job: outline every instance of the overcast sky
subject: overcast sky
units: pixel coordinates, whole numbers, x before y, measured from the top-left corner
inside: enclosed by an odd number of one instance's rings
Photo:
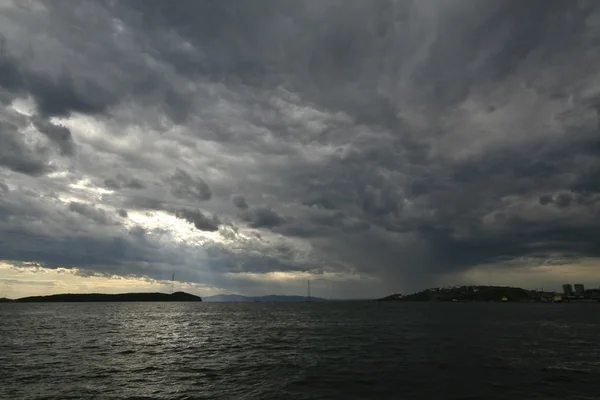
[[[427,0],[403,1],[326,0],[296,1],[72,1],[0,0],[0,261],[0,296],[75,290],[59,276],[77,280],[79,290],[92,290],[100,279],[105,290],[122,290],[121,282],[163,285],[174,273],[181,286],[194,293],[302,294],[308,278],[313,279],[313,294],[323,297],[371,297],[453,283],[500,283],[528,287],[554,286],[575,280],[597,287],[600,282],[600,137],[600,5],[597,1]]]

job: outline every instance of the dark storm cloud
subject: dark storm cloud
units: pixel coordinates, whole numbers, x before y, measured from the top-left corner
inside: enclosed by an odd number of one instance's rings
[[[108,178],[110,179],[105,179],[104,184],[106,188],[111,189],[117,190],[121,188],[121,184],[116,179]]]
[[[248,209],[249,206],[248,205],[245,198],[242,196],[237,195],[232,198],[232,201],[234,205],[237,209],[244,210]]]
[[[174,174],[169,177],[167,181],[171,188],[171,194],[177,198],[198,201],[204,201],[209,200],[212,196],[212,192],[210,187],[201,177],[193,177],[187,172],[181,169],[177,169]]]
[[[6,49],[6,38],[0,34],[0,87],[4,88],[10,91],[16,90],[17,91],[21,90],[22,86],[25,84],[17,61],[13,59]]]
[[[328,210],[335,210],[335,205],[331,199],[324,197],[320,198],[316,198],[304,201],[303,204],[309,206],[313,206],[321,208]]]
[[[247,210],[242,213],[242,218],[249,223],[250,226],[254,228],[273,228],[282,224],[285,223],[285,219],[279,214],[275,211],[270,208],[266,207],[258,207]]]
[[[146,229],[136,226],[126,229],[121,225],[101,223],[109,218],[103,211],[89,204],[71,203],[64,211],[56,207],[55,200],[22,189],[6,192],[0,199],[0,260],[13,260],[15,265],[24,262],[34,262],[44,268],[72,267],[79,269],[82,276],[145,276],[156,279],[167,279],[173,271],[182,281],[209,282],[226,287],[231,284],[230,280],[216,274],[232,272],[267,272],[273,269],[300,270],[296,262],[292,265],[294,250],[285,244],[272,247],[242,247],[247,251],[251,249],[254,255],[246,259],[243,252],[223,248],[215,243],[207,245],[203,255],[184,245],[165,246],[164,241],[170,237],[167,231],[159,229]],[[179,215],[193,223],[198,223],[202,229],[213,230],[210,224],[218,225],[218,218],[201,217],[199,212],[192,210],[180,211]],[[201,271],[196,268],[199,264],[207,267]]]
[[[543,205],[547,205],[553,202],[553,196],[549,194],[545,194],[539,197],[539,203]]]
[[[132,14],[127,10],[116,10],[102,2],[96,3],[89,2],[71,6],[56,4],[48,8],[50,24],[47,28],[46,37],[57,36],[46,43],[50,52],[57,46],[65,45],[67,51],[62,53],[63,57],[72,57],[72,50],[84,52],[87,57],[80,58],[69,66],[62,60],[55,66],[50,66],[50,61],[46,59],[47,68],[29,64],[28,55],[15,55],[8,49],[12,47],[14,38],[3,35],[0,31],[0,86],[10,93],[9,99],[19,96],[31,96],[35,102],[39,113],[43,117],[67,117],[73,113],[79,113],[93,115],[105,114],[127,97],[133,95],[150,107],[159,102],[172,120],[182,123],[186,118],[190,108],[187,100],[190,94],[186,90],[178,88],[161,77],[164,72],[159,69],[149,68],[143,59],[131,53],[132,49],[121,44],[115,46],[112,41],[115,37],[115,22]],[[88,31],[88,19],[92,14],[95,18],[94,37],[73,36],[73,31],[65,33],[60,25],[67,23],[73,30]],[[98,65],[104,63],[107,58],[113,60],[113,68],[98,72],[93,70]],[[28,17],[21,18],[24,24],[36,25],[35,14],[31,12]],[[97,43],[94,48],[87,47],[90,39]],[[124,11],[123,17],[110,13]],[[8,10],[5,15],[9,19],[13,10]]]
[[[54,199],[21,189],[16,189],[0,197],[0,217],[0,234],[0,260],[31,261],[47,265],[80,267],[97,265],[99,271],[104,270],[102,266],[113,265],[112,269],[120,269],[122,263],[157,260],[161,259],[154,244],[150,244],[145,238],[131,234],[117,224],[113,223],[105,211],[88,204],[73,202],[64,207]]]
[[[559,193],[554,200],[554,203],[558,206],[556,207],[563,208],[567,207],[572,204],[573,199],[572,195],[568,193]]]
[[[8,122],[0,121],[0,141],[2,144],[0,147],[0,165],[16,172],[34,176],[38,176],[53,170],[47,159],[42,153],[42,149],[38,148],[33,148],[26,143],[23,134],[19,132],[17,126]]]
[[[137,273],[130,268],[137,262],[147,263],[160,262],[159,254],[154,251],[151,243],[128,235],[122,235],[110,237],[102,236],[56,237],[42,237],[32,232],[24,231],[3,233],[7,239],[0,247],[0,258],[8,260],[37,261],[45,267],[52,268],[61,267],[92,268],[101,273],[111,274],[115,273],[126,276]],[[150,275],[160,276],[158,274],[148,271]],[[27,249],[27,255],[21,250]]]
[[[277,226],[271,227],[274,232],[282,234],[286,236],[306,238],[329,238],[333,236],[341,237],[348,234],[354,234],[363,233],[370,228],[369,222],[353,217],[351,217],[342,212],[336,211],[325,210],[317,208],[308,211],[304,210],[300,217],[288,218],[280,222]]]
[[[214,255],[215,256],[210,264],[210,268],[219,273],[234,272],[267,273],[273,271],[283,271],[287,272],[298,271],[302,271],[303,268],[283,262],[275,257],[268,257],[252,255],[241,257],[229,252]]]
[[[6,50],[6,39],[0,34],[0,86],[15,94],[28,94],[34,97],[41,114],[49,116],[59,116],[66,115],[72,112],[93,113],[104,111],[108,105],[116,100],[101,87],[91,82],[85,82],[81,88],[77,87],[69,71],[65,69],[55,78],[29,71],[20,67],[17,60]]]
[[[58,116],[65,116],[72,112],[89,113],[99,113],[105,111],[108,106],[116,101],[114,94],[108,93],[105,89],[93,82],[84,82],[82,89],[77,87],[69,71],[63,71],[57,78],[53,79],[43,76],[30,75],[27,79],[28,84],[25,89],[35,97],[39,110],[43,115]]]
[[[193,224],[198,230],[205,231],[218,231],[220,222],[216,215],[211,218],[206,216],[199,210],[182,209],[176,211],[175,214],[177,218],[183,219]]]
[[[142,181],[134,177],[128,178],[123,175],[118,173],[115,178],[109,178],[104,180],[104,184],[106,188],[117,190],[122,188],[137,189],[146,189],[146,184]]]
[[[49,140],[55,143],[58,147],[62,155],[71,156],[74,154],[75,146],[70,130],[64,126],[56,125],[41,119],[34,119],[33,123],[37,130],[47,136]]]
[[[461,272],[478,265],[530,258],[564,257],[570,260],[599,256],[600,175],[597,104],[600,97],[597,45],[600,34],[600,4],[582,1],[454,1],[360,1],[332,0],[297,2],[265,1],[250,2],[136,1],[45,4],[44,13],[8,7],[0,22],[0,35],[6,37],[0,51],[0,104],[11,117],[0,122],[0,162],[11,188],[24,185],[49,196],[88,196],[88,203],[71,203],[72,212],[53,226],[84,224],[86,247],[98,239],[101,249],[121,249],[108,261],[93,251],[94,262],[128,270],[117,258],[140,260],[151,235],[114,234],[123,241],[113,243],[92,229],[122,229],[103,222],[101,208],[133,220],[140,209],[171,213],[204,231],[221,231],[225,246],[211,244],[177,252],[160,242],[154,273],[160,274],[160,263],[185,265],[191,277],[204,264],[214,273],[322,270],[363,274],[381,279],[387,285],[426,285],[440,275]],[[12,116],[13,101],[31,98],[37,107],[33,116]],[[114,193],[95,192],[78,193],[88,182],[101,182]],[[31,122],[47,141],[34,142],[24,136]],[[49,246],[35,260],[59,261]],[[4,211],[27,215],[15,198]],[[64,179],[65,161],[77,158],[73,174]],[[35,208],[38,217],[55,212],[50,206]],[[49,238],[49,242],[69,254],[62,241]],[[71,117],[70,125],[60,126],[55,117]],[[236,232],[211,214],[240,227]],[[13,259],[25,259],[24,254],[12,249]],[[43,176],[52,170],[62,172],[51,179]],[[194,207],[202,201],[202,213]]]
[[[269,14],[273,16],[280,10],[293,11],[298,8],[294,4],[284,5],[270,1],[264,2],[257,7],[249,4],[241,4],[228,1],[217,4],[198,2],[172,3],[167,8],[159,4],[152,4],[142,1],[133,1],[125,6],[143,14],[144,27],[149,34],[158,27],[173,30],[196,46],[205,48],[210,57],[198,59],[197,55],[187,53],[172,47],[164,49],[166,58],[180,71],[187,74],[195,74],[199,73],[230,84],[242,83],[260,86],[267,84],[275,78],[268,72],[279,73],[265,64],[263,57],[268,55],[269,50],[261,40],[270,40],[262,35],[268,34],[272,21]],[[228,46],[221,45],[228,42]]]
[[[68,208],[70,211],[75,212],[92,220],[100,224],[108,224],[110,221],[107,216],[105,211],[89,205],[82,203],[74,202],[70,202]]]

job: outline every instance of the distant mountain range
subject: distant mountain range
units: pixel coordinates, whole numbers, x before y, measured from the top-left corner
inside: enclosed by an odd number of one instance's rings
[[[306,296],[298,296],[276,295],[270,295],[254,297],[246,296],[235,294],[218,294],[220,295],[208,296],[203,297],[203,302],[303,302],[307,300]],[[319,302],[328,301],[327,299],[319,298],[315,297],[311,297],[311,301]]]

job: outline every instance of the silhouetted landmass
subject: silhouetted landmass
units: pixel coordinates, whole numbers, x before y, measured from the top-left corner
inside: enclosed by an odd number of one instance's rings
[[[6,298],[0,298],[0,303],[7,302],[12,302],[13,300]]]
[[[383,298],[376,300],[379,301],[398,301],[403,300],[403,295],[399,294],[392,294],[394,295],[387,296]]]
[[[497,286],[459,286],[461,287],[433,288],[412,294],[406,295],[396,294],[388,296],[377,301],[446,301],[471,302],[475,301],[486,302],[502,301],[507,302],[524,302],[547,301],[553,301],[554,293],[526,290],[521,288]]]
[[[206,302],[303,302],[307,300],[307,296],[297,296],[275,295],[260,296],[256,297],[246,296],[235,294],[218,294],[220,295],[209,296],[205,296],[203,300]],[[311,297],[311,301],[318,302],[323,302],[329,300],[323,298]]]
[[[217,295],[209,296],[205,296],[202,301],[209,302],[250,302],[253,300],[249,297],[235,294],[219,294]]]
[[[61,294],[45,296],[36,296],[20,298],[12,301],[21,303],[40,302],[201,302],[203,298],[183,292],[176,292],[171,294],[159,293],[135,293],[113,294]]]

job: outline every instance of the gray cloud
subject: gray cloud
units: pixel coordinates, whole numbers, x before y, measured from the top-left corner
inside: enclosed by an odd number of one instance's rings
[[[285,222],[285,219],[275,211],[269,208],[265,207],[256,207],[258,208],[253,208],[242,213],[242,218],[249,223],[250,226],[256,228],[272,228],[281,225]]]
[[[248,205],[245,198],[242,196],[241,196],[238,195],[233,197],[232,201],[234,205],[237,209],[244,210],[248,209],[249,206]]]
[[[137,189],[146,189],[146,184],[139,179],[134,177],[128,178],[120,173],[118,173],[115,178],[109,178],[104,180],[104,186],[110,189],[118,190],[122,188]]]
[[[220,222],[216,215],[211,218],[206,216],[199,210],[182,209],[176,211],[175,214],[177,218],[183,219],[193,224],[198,230],[205,231],[218,231]]]
[[[210,187],[201,177],[193,177],[185,171],[180,169],[177,169],[174,174],[168,178],[168,183],[171,187],[171,194],[180,199],[186,199],[196,201],[202,201],[209,200],[212,196],[212,192]]]
[[[43,153],[43,149],[30,146],[25,142],[22,134],[18,132],[18,126],[5,122],[0,122],[0,140],[3,144],[0,148],[0,165],[16,172],[34,176],[38,176],[53,170],[53,168],[49,163]]]
[[[4,72],[0,81],[0,86],[16,94],[25,93],[33,96],[41,113],[48,116],[57,115],[64,115],[72,112],[93,113],[103,111],[115,99],[110,99],[110,95],[102,88],[91,82],[82,82],[81,88],[77,86],[70,72],[64,68],[57,77],[51,77],[18,67],[19,62],[6,49],[6,38],[0,34],[0,40],[3,44],[0,48],[0,72]]]
[[[44,3],[44,13],[8,2],[0,18],[0,178],[5,184],[0,203],[0,234],[10,239],[0,245],[0,259],[83,266],[97,272],[162,276],[175,264],[181,277],[230,287],[258,288],[241,277],[248,273],[310,271],[314,273],[334,272],[347,276],[338,293],[357,289],[349,281],[355,276],[372,278],[380,286],[364,289],[368,294],[435,284],[440,276],[456,276],[484,264],[504,271],[520,259],[576,261],[599,256],[600,200],[599,126],[600,78],[592,66],[600,62],[595,48],[600,37],[600,4],[581,1],[566,2],[493,0],[481,5],[475,2],[326,0],[319,2],[285,2],[266,0],[244,4],[227,0],[216,2],[85,2],[74,5]],[[180,238],[163,213],[186,220],[201,231],[219,231],[222,242]],[[145,226],[136,230],[121,225],[109,216],[127,224],[137,221]],[[94,22],[94,36],[89,36],[90,17]]]
[[[105,187],[110,188],[108,189],[113,189],[117,190],[121,188],[121,186],[120,182],[115,179],[109,178],[110,179],[105,179],[104,182]]]
[[[70,130],[64,126],[56,125],[40,119],[34,119],[33,122],[35,127],[57,145],[62,155],[71,156],[75,153],[75,147]]]
[[[552,195],[549,194],[545,194],[539,197],[539,203],[543,205],[547,205],[553,202],[554,200]]]
[[[72,202],[68,204],[68,209],[73,212],[77,213],[90,219],[100,224],[107,224],[110,222],[104,210],[82,203]]]

